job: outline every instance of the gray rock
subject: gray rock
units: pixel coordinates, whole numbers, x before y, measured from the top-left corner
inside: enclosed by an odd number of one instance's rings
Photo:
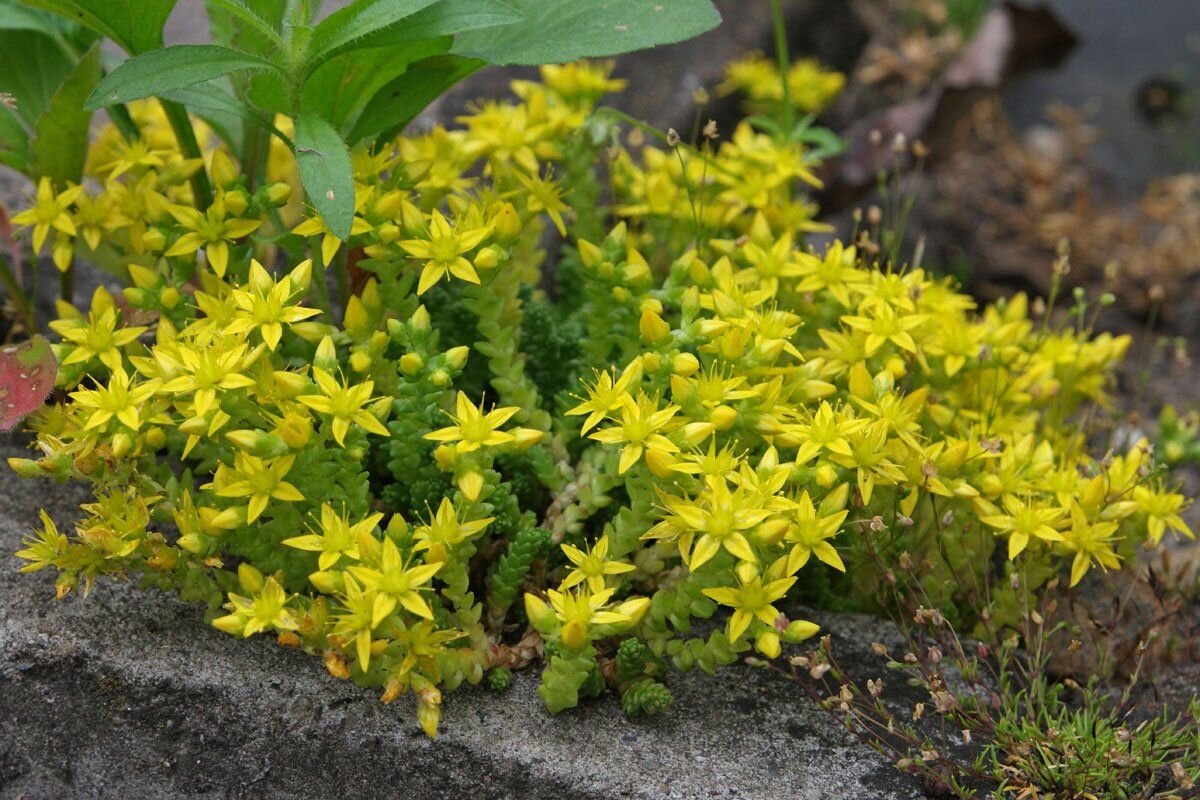
[[[0,716],[0,799],[79,797],[164,798],[289,797],[411,798],[750,798],[907,800],[921,796],[914,780],[893,770],[815,706],[798,687],[766,671],[736,664],[713,678],[698,672],[670,676],[676,704],[654,719],[628,720],[611,697],[561,715],[549,715],[535,694],[536,669],[519,672],[505,695],[470,688],[448,695],[440,737],[431,742],[420,732],[406,698],[386,707],[371,693],[330,677],[316,658],[279,647],[267,638],[236,640],[202,623],[201,610],[161,593],[102,579],[88,597],[54,601],[52,574],[19,575],[13,552],[43,506],[64,526],[85,494],[82,487],[18,480],[5,469],[0,476]],[[835,640],[843,664],[859,666],[866,677],[883,671],[869,651],[870,641],[896,642],[896,629],[867,617],[816,615]],[[0,458],[21,453],[12,445],[0,448]]]

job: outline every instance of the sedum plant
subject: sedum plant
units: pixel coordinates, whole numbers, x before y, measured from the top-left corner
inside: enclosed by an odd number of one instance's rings
[[[226,142],[193,119],[200,155],[179,146],[171,111],[151,101],[129,104],[136,139],[110,126],[91,145],[83,187],[44,184],[27,220],[67,214],[74,232],[55,227],[55,248],[84,252],[129,277],[121,293],[97,288],[87,309],[62,303],[55,323],[61,399],[32,417],[40,457],[9,462],[23,476],[89,481],[95,495],[68,532],[45,515],[20,552],[26,571],[55,568],[60,597],[103,576],[130,577],[205,604],[213,626],[239,638],[264,633],[320,657],[331,675],[376,688],[387,703],[411,691],[423,729],[436,732],[443,692],[471,682],[504,689],[514,669],[544,663],[539,694],[554,712],[612,689],[628,714],[657,713],[670,703],[666,667],[716,669],[752,649],[771,659],[818,628],[785,612],[789,599],[821,586],[866,607],[878,568],[860,553],[869,537],[903,537],[903,547],[941,567],[929,593],[953,601],[953,582],[1020,571],[1022,592],[1065,570],[1075,582],[1092,568],[1115,569],[1139,547],[1186,528],[1178,515],[1186,501],[1165,485],[1146,446],[1097,458],[1077,415],[1100,406],[1129,339],[1067,327],[1032,320],[1023,296],[982,309],[942,277],[886,264],[861,245],[805,246],[805,235],[823,228],[804,190],[818,185],[816,156],[799,126],[741,123],[724,142],[711,124],[698,144],[644,145],[597,102],[622,86],[603,65],[544,66],[541,82],[515,81],[513,101],[483,101],[451,127],[379,140],[352,149],[353,220],[339,226],[320,200],[301,201],[305,157],[276,138],[260,163],[241,162]],[[202,169],[213,184],[209,203],[191,181]],[[299,131],[304,122],[277,117],[274,126]]]

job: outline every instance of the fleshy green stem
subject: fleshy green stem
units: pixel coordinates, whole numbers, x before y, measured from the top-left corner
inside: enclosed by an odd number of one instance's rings
[[[788,77],[790,70],[786,28],[780,0],[770,0],[772,12],[776,54],[781,75],[782,101],[782,110],[784,126],[789,137],[794,127],[794,117],[795,111],[791,102]]]
[[[186,109],[177,102],[160,99],[161,104],[174,132],[181,151],[186,158],[202,158],[202,154]],[[203,164],[191,178],[191,183],[195,204],[198,209],[207,209],[213,202],[212,188]]]
[[[125,104],[116,104],[107,108],[107,112],[114,125],[126,140],[131,142],[137,140],[140,136],[140,132],[129,111]]]

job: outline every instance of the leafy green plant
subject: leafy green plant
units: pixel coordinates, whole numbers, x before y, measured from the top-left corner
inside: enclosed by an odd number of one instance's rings
[[[377,688],[386,703],[413,694],[421,727],[434,735],[444,691],[484,680],[502,690],[508,670],[544,663],[539,694],[553,712],[613,690],[629,714],[660,713],[670,701],[668,667],[714,671],[752,649],[770,660],[817,633],[817,625],[782,613],[784,600],[820,583],[858,608],[875,608],[889,569],[861,544],[871,537],[935,565],[926,593],[968,625],[986,621],[958,591],[995,577],[1034,576],[996,592],[993,624],[1016,626],[1023,603],[1058,575],[1117,569],[1137,548],[1189,530],[1179,514],[1185,505],[1141,442],[1114,457],[1095,455],[1077,413],[1101,405],[1129,339],[1093,332],[1085,303],[1071,310],[1071,326],[1052,326],[1020,296],[980,309],[948,281],[882,256],[870,239],[808,249],[805,235],[823,229],[809,195],[824,148],[807,120],[741,122],[725,141],[711,124],[693,144],[664,133],[665,148],[634,141],[621,116],[596,104],[624,86],[604,63],[543,67],[540,82],[514,81],[512,100],[484,100],[449,127],[395,135],[442,65],[564,56],[572,38],[545,34],[566,25],[583,50],[683,33],[712,19],[682,3],[639,30],[606,29],[632,3],[515,5],[522,19],[479,29],[481,3],[355,2],[318,23],[304,2],[258,9],[222,1],[227,37],[200,48],[149,48],[144,30],[105,22],[106,3],[86,4],[98,29],[137,54],[99,81],[91,104],[128,103],[91,143],[80,185],[40,177],[35,201],[13,219],[68,270],[80,254],[128,280],[119,297],[100,287],[86,309],[63,303],[54,322],[61,397],[32,418],[40,457],[9,462],[22,476],[88,481],[95,496],[67,533],[45,515],[19,552],[27,571],[54,569],[58,594],[85,593],[101,577],[131,577],[203,604],[214,627],[239,638],[264,633],[319,657],[333,676]],[[218,104],[208,82],[237,74]],[[239,141],[217,106],[245,121]]]
[[[688,38],[715,26],[720,20],[709,0],[681,0],[648,8],[637,0],[599,3],[570,0],[354,0],[318,21],[316,1],[301,0],[208,0],[213,44],[163,47],[163,30],[177,0],[143,0],[132,14],[128,3],[111,0],[0,0],[0,91],[8,100],[0,105],[0,162],[61,189],[82,179],[92,112],[104,107],[130,142],[140,136],[125,104],[140,98],[159,97],[183,154],[196,159],[202,152],[188,114],[202,116],[247,167],[248,188],[253,188],[273,136],[294,150],[307,197],[338,237],[349,237],[355,206],[349,148],[359,143],[389,140],[444,91],[487,64],[538,64],[615,54]],[[28,330],[37,331],[31,300],[8,264],[0,275]],[[191,188],[198,207],[210,207],[214,193],[204,167],[191,172]],[[106,74],[99,42],[108,38],[130,57]],[[64,300],[74,292],[69,252],[56,252]],[[277,113],[291,118],[287,135],[277,123]]]

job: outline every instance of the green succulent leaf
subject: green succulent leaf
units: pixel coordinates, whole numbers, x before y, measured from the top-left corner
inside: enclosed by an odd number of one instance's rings
[[[176,4],[176,0],[24,0],[25,5],[48,10],[110,38],[128,53],[137,54],[160,48],[163,44],[162,33],[166,22]]]
[[[92,112],[84,109],[83,103],[101,79],[102,73],[99,44],[96,44],[86,53],[53,96],[45,110],[38,119],[30,146],[30,173],[36,177],[49,176],[55,184],[60,186],[81,180],[87,154],[89,128]]]
[[[465,34],[456,40],[454,53],[479,58],[493,64],[541,64],[573,61],[580,58],[608,56],[680,41],[699,35],[717,26],[722,19],[710,0],[606,0],[602,2],[584,2],[580,0],[507,0],[525,18],[508,26]]]
[[[350,155],[346,145],[337,131],[327,120],[313,113],[303,112],[296,116],[294,146],[302,183],[310,201],[334,235],[342,239],[349,238],[354,216],[354,182]]]
[[[129,59],[103,79],[88,100],[86,106],[90,110],[147,97],[160,95],[237,72],[249,70],[277,70],[271,62],[257,56],[214,45],[179,45],[149,52]]]

